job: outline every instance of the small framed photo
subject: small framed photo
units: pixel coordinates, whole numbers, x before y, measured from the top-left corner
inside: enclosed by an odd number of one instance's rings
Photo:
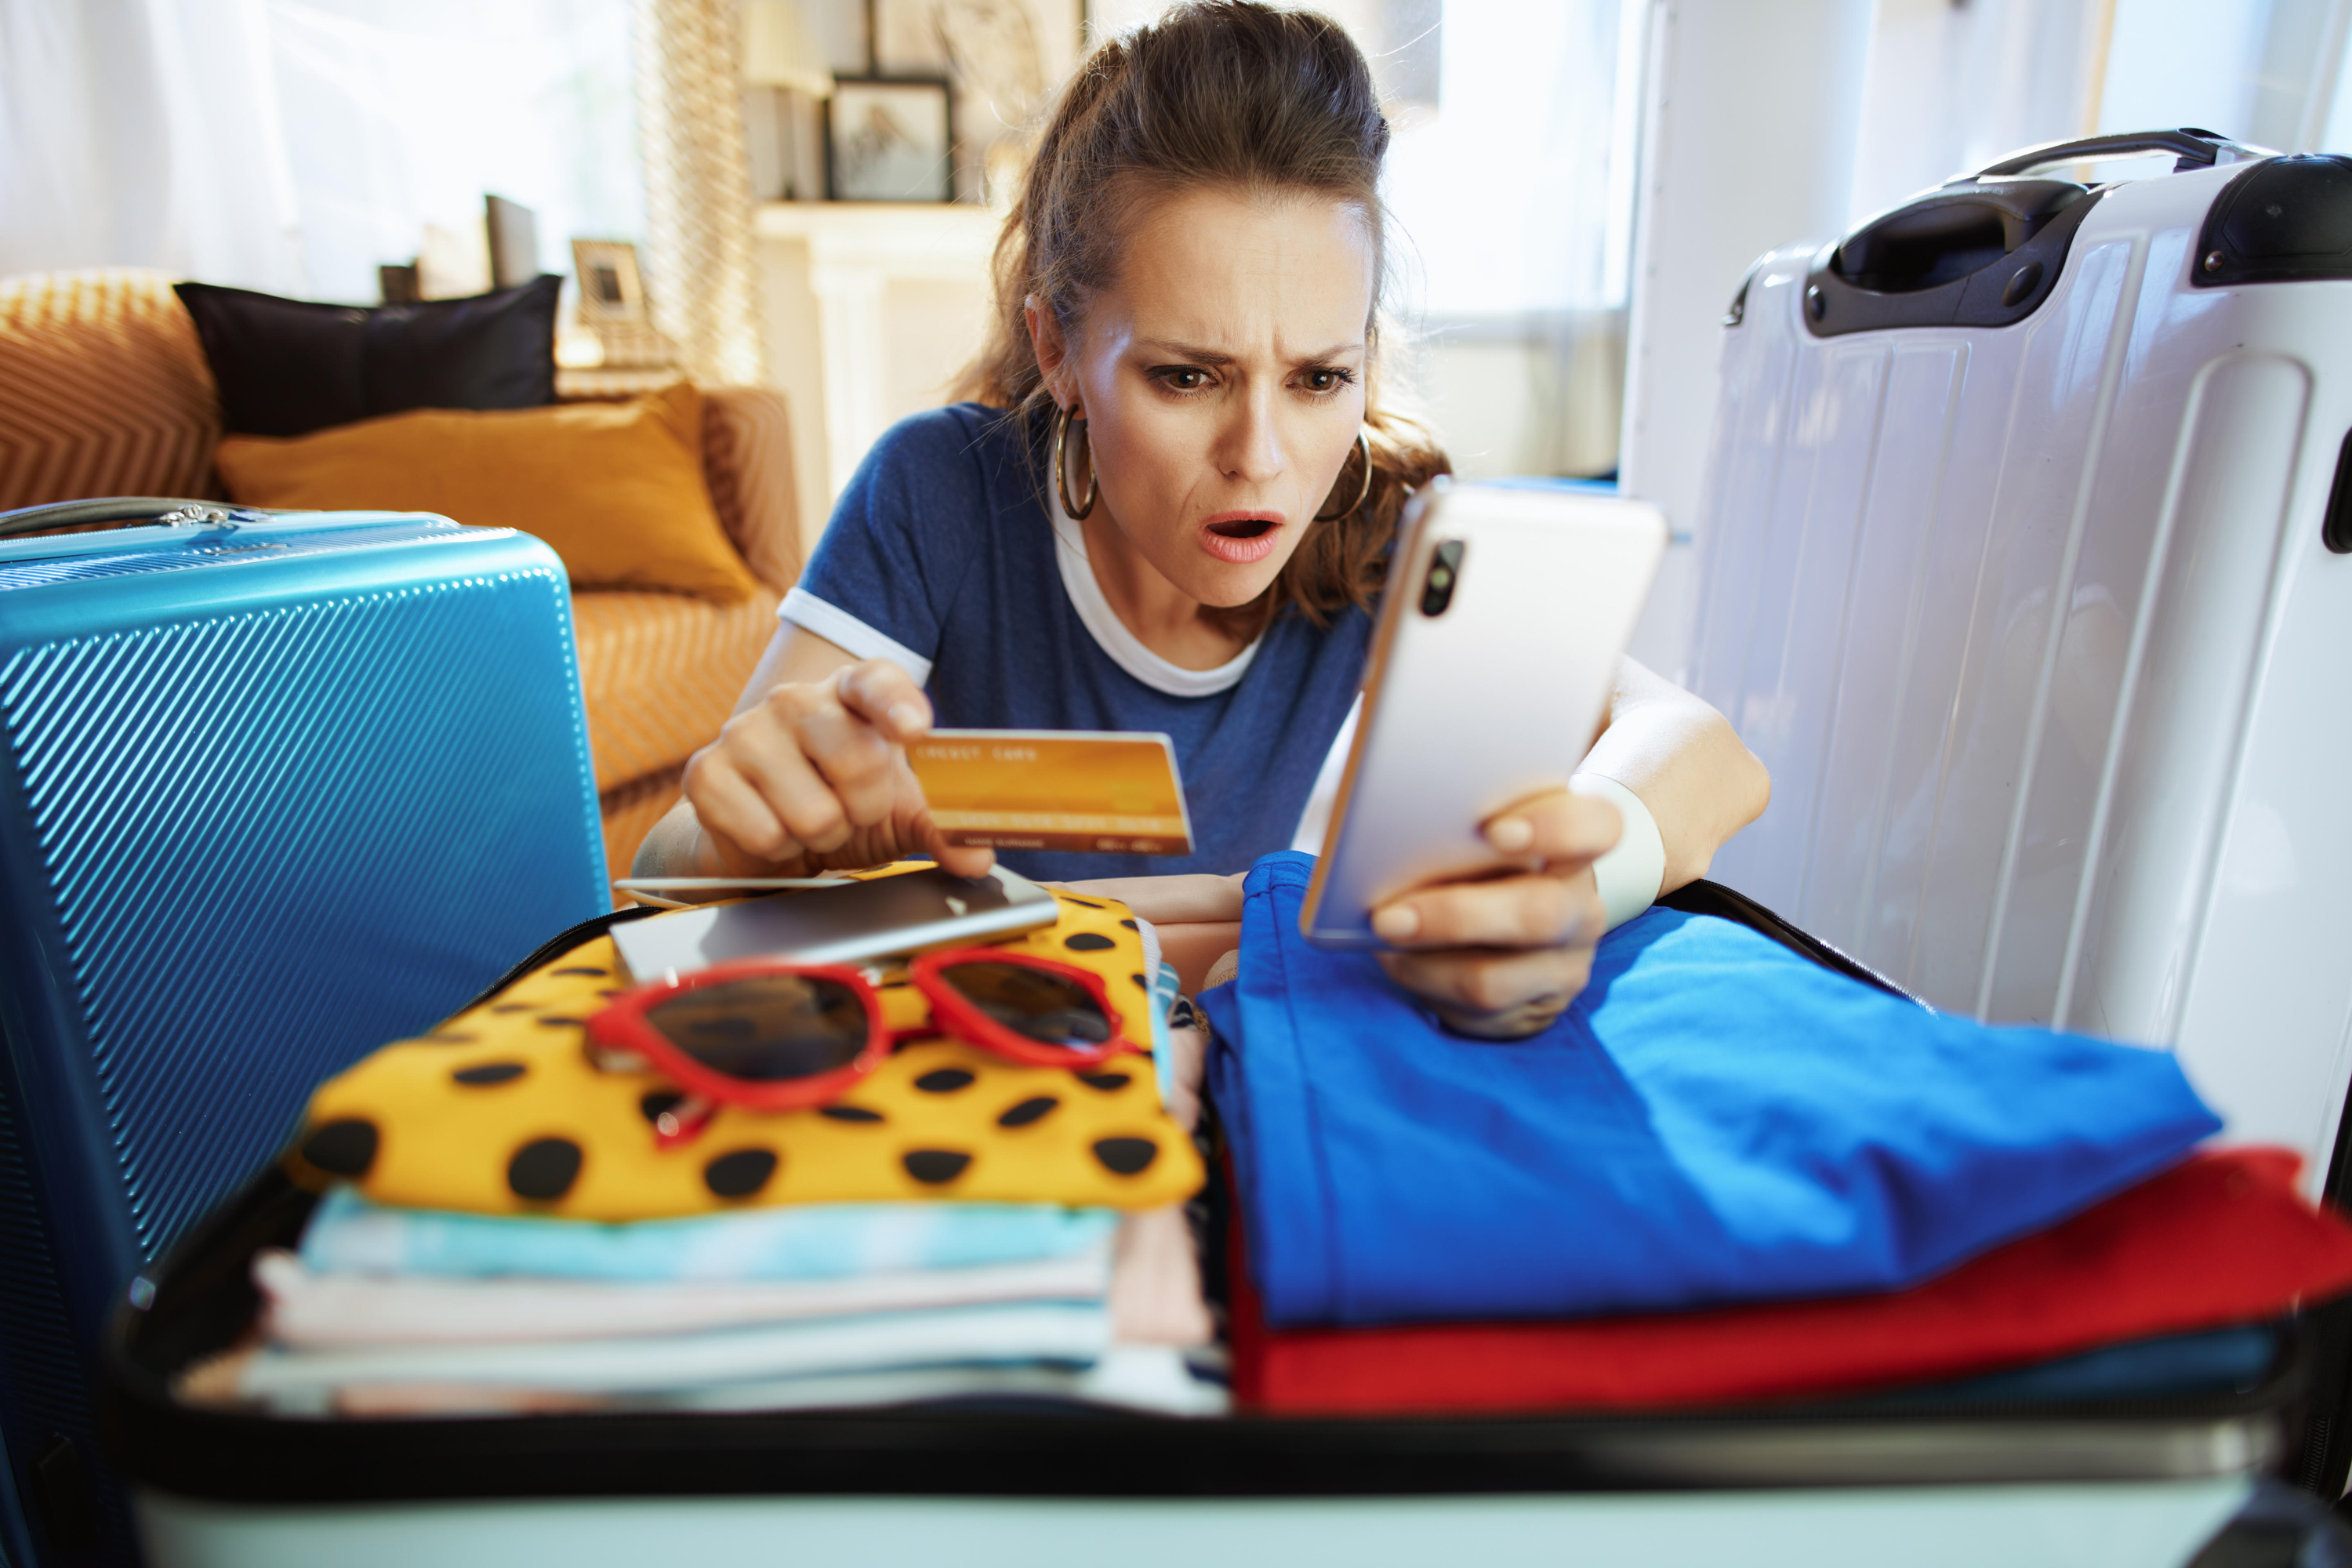
[[[979,203],[1004,194],[996,188],[1007,178],[1017,178],[1036,124],[1056,90],[1084,56],[1087,0],[868,0],[875,73],[892,76],[946,76],[953,85],[958,198]],[[1162,8],[1157,0],[1144,13]]]
[[[944,203],[954,199],[954,153],[950,87],[944,78],[838,78],[826,107],[826,146],[829,195],[835,201]]]
[[[582,322],[591,326],[634,326],[651,324],[641,278],[635,245],[626,241],[573,240],[572,249],[579,290],[579,312]]]

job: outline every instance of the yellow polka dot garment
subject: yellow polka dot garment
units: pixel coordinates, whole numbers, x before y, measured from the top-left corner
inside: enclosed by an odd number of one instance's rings
[[[751,1205],[936,1199],[1149,1208],[1185,1199],[1202,1184],[1202,1166],[1189,1138],[1163,1112],[1150,1057],[1128,1053],[1085,1069],[1024,1067],[946,1037],[912,1040],[830,1106],[781,1113],[722,1107],[698,1137],[678,1148],[657,1148],[652,1121],[679,1096],[657,1073],[604,1071],[590,1060],[583,1024],[626,984],[610,938],[599,936],[541,966],[424,1037],[386,1046],[317,1089],[286,1165],[306,1185],[343,1178],[377,1204],[489,1214],[530,1214],[612,1222],[683,1216]],[[1141,940],[1123,905],[1062,895],[1057,923],[998,946],[1087,968],[1103,977],[1127,1038],[1148,1049],[1150,993]],[[928,1023],[928,1001],[895,971],[877,991],[892,1029]]]

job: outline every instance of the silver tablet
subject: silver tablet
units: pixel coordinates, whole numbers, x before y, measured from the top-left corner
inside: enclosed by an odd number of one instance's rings
[[[633,981],[651,983],[737,959],[776,958],[805,963],[852,963],[949,947],[992,942],[1050,924],[1059,916],[1052,893],[1000,865],[980,878],[961,879],[937,868],[794,892],[782,892],[720,906],[683,910],[614,926],[610,934]]]

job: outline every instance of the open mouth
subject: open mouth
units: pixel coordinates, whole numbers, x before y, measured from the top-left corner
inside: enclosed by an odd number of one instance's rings
[[[1234,511],[1213,516],[1202,521],[1199,537],[1202,550],[1227,564],[1249,564],[1264,559],[1274,551],[1284,523],[1280,513]]]

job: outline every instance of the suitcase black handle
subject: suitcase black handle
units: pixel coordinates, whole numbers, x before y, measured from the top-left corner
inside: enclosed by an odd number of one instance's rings
[[[2224,151],[2246,156],[2259,156],[2261,152],[2215,132],[2195,127],[2102,135],[2056,142],[2032,147],[1990,165],[1964,180],[2020,175],[2043,166],[2063,162],[2093,161],[2143,153],[2170,152],[2177,155],[2175,173],[2215,165]]]
[[[2057,216],[2084,196],[2084,186],[2060,180],[2016,180],[1988,186],[1969,182],[1945,186],[1864,222],[1839,242],[1835,263],[1838,273],[1861,288],[1880,293],[1902,294],[1948,285],[2021,250]]]
[[[51,503],[0,512],[0,538],[68,528],[110,523],[120,526],[170,524],[187,526],[235,526],[241,522],[259,521],[274,513],[257,509],[190,498],[113,497]]]

